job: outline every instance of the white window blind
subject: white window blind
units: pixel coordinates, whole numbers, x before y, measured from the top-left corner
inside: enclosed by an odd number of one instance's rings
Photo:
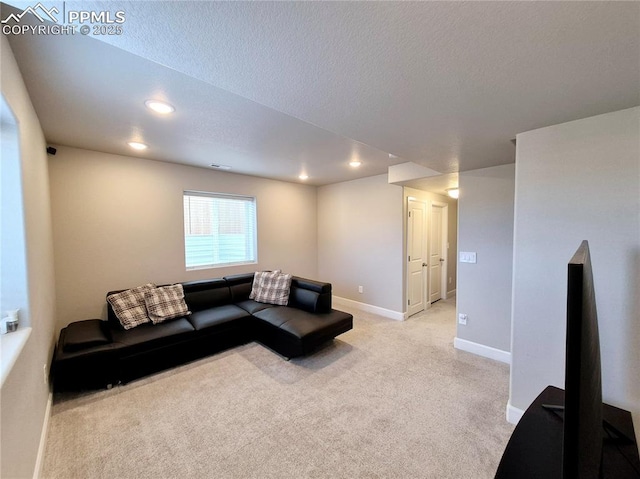
[[[184,200],[185,261],[187,269],[197,269],[211,267],[253,263],[257,262],[256,219],[256,201],[255,197],[250,197],[211,193],[184,191]]]

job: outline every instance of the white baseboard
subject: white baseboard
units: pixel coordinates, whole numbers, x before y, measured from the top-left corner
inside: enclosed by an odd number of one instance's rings
[[[53,394],[50,390],[44,417],[39,447],[34,470],[33,479],[38,479],[41,477],[44,464],[44,457],[48,432],[49,423],[51,415],[51,411],[53,398]]]
[[[524,410],[517,408],[512,405],[510,401],[509,401],[506,408],[506,420],[510,423],[516,425],[524,414]]]
[[[348,299],[333,295],[332,300],[335,305],[342,305],[359,309],[363,311],[396,320],[402,321],[408,318],[407,317],[406,313],[395,311]]]
[[[510,352],[505,351],[456,337],[454,339],[454,346],[455,348],[481,356],[509,364],[511,363],[511,356]]]
[[[456,289],[454,289],[450,291],[447,291],[447,298],[456,294]]]

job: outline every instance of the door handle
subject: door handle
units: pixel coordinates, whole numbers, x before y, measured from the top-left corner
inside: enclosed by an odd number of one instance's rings
[[[440,262],[444,262],[445,260],[442,258],[439,259]]]
[[[422,267],[428,267],[428,264],[426,263],[422,263]]]

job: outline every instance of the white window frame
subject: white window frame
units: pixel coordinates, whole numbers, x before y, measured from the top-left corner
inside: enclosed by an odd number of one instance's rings
[[[17,331],[0,336],[0,388],[2,388],[23,350],[32,332],[30,317],[30,303],[29,299],[24,210],[24,193],[22,187],[22,158],[20,148],[20,132],[19,123],[4,95],[0,95],[0,155],[2,159],[0,163],[0,221],[3,237],[0,246],[0,313],[3,318],[7,310],[19,309],[19,325]]]
[[[183,219],[184,238],[185,266],[187,271],[205,269],[210,269],[250,264],[256,264],[258,261],[258,255],[257,240],[258,236],[257,225],[257,199],[253,196],[186,190],[183,193],[183,209],[185,217]],[[226,261],[217,256],[220,253],[215,248],[220,239],[219,235],[213,235],[211,249],[212,261],[206,263],[202,262],[195,264],[192,259],[191,265],[188,262],[190,254],[188,251],[189,236],[194,237],[199,235],[189,235],[187,229],[187,208],[186,201],[188,197],[198,197],[211,198],[221,200],[236,200],[241,202],[246,205],[252,205],[253,218],[244,218],[248,223],[248,227],[247,238],[245,238],[245,253],[247,253],[243,259],[237,260]],[[215,227],[214,218],[212,217],[212,227]],[[193,251],[190,256],[193,258]]]

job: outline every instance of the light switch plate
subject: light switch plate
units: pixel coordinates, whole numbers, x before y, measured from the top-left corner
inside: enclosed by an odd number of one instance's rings
[[[460,252],[459,255],[459,261],[462,263],[476,263],[476,252]]]

